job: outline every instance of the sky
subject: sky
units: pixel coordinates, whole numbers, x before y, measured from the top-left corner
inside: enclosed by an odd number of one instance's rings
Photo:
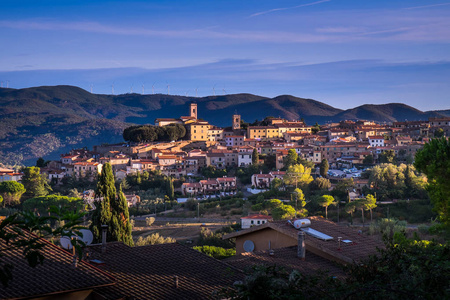
[[[352,108],[363,104],[404,103],[422,110],[450,109],[450,1],[434,0],[324,0],[270,1],[262,0],[120,1],[44,0],[36,1],[2,0],[0,4],[0,81],[2,87],[19,88],[47,85],[74,85],[95,93],[107,94],[138,93],[166,93],[199,97],[213,95],[248,93],[269,97],[288,94],[298,97],[314,99],[342,109]]]

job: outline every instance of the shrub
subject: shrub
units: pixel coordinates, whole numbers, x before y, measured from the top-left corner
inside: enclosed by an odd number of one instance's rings
[[[206,245],[202,246],[197,246],[192,248],[194,249],[209,256],[213,257],[217,259],[222,259],[233,256],[236,254],[236,250],[234,248],[230,249],[226,249],[221,247],[211,246]]]
[[[157,233],[155,233],[153,234],[148,236],[144,238],[143,237],[139,237],[135,244],[137,246],[153,245],[157,244],[174,243],[176,242],[176,240],[170,237],[165,238]]]
[[[153,217],[147,217],[146,220],[146,224],[147,226],[151,226],[155,221],[155,218]]]

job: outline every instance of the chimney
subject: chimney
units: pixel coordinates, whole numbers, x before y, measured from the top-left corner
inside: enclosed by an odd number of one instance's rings
[[[108,225],[101,225],[102,231],[102,253],[105,253],[106,251],[106,243],[107,235]]]
[[[299,231],[298,234],[298,243],[297,256],[302,259],[300,260],[305,260],[305,234],[303,231]]]

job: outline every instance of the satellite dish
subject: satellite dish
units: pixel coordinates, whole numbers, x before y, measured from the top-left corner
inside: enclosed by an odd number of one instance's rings
[[[82,235],[81,239],[86,245],[90,245],[93,241],[93,235],[91,231],[87,229],[81,229],[80,232]]]
[[[60,238],[60,241],[61,247],[67,250],[72,249],[71,239],[68,237],[64,236]]]
[[[255,247],[254,243],[250,240],[246,240],[243,245],[244,250],[247,252],[253,252],[253,251]]]

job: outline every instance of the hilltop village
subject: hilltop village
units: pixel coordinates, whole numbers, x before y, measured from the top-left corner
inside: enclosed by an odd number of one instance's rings
[[[241,115],[233,114],[229,128],[219,128],[199,118],[196,103],[190,103],[188,116],[172,119],[157,118],[154,125],[131,126],[124,131],[125,143],[96,145],[91,149],[74,149],[56,161],[37,160],[36,167],[23,168],[22,172],[0,168],[0,193],[4,198],[4,230],[20,245],[48,245],[39,252],[46,258],[42,267],[30,268],[22,257],[20,246],[4,254],[16,267],[7,279],[12,284],[4,289],[5,299],[40,299],[47,294],[59,299],[70,296],[74,299],[211,299],[247,299],[247,296],[232,298],[235,293],[247,295],[247,285],[254,294],[259,289],[266,291],[266,285],[254,288],[254,277],[277,281],[302,276],[296,289],[310,296],[305,280],[311,280],[311,288],[323,295],[333,294],[338,299],[346,298],[347,291],[372,291],[375,285],[378,294],[384,294],[386,283],[379,278],[395,278],[401,289],[388,292],[402,295],[411,275],[397,270],[410,270],[411,266],[429,278],[420,287],[420,295],[428,295],[432,290],[439,299],[448,293],[448,276],[441,276],[448,268],[446,251],[441,245],[431,243],[421,249],[416,238],[433,236],[442,239],[446,237],[434,235],[429,221],[436,217],[425,189],[426,177],[418,172],[411,163],[424,152],[414,156],[431,138],[449,135],[450,118],[380,124],[369,121],[344,121],[335,124],[307,125],[302,121],[268,117],[264,121],[247,124],[241,121]],[[411,252],[398,260],[392,260],[398,249],[382,242],[382,237],[404,241],[402,247],[419,247],[432,262],[424,264]],[[37,236],[17,228],[31,226],[36,233],[51,230],[47,235]],[[278,294],[300,293],[292,288],[278,291],[276,284],[269,289]],[[78,224],[90,227],[80,235],[70,227]],[[13,223],[17,214],[25,216],[25,223]],[[45,241],[59,236],[59,246]],[[342,265],[357,269],[356,273],[344,271]],[[262,265],[262,273],[247,270]],[[84,244],[78,246],[81,256],[75,251],[79,238]],[[6,241],[0,241],[2,250],[9,247]],[[62,208],[76,211],[60,215]],[[47,224],[52,217],[55,223],[51,229]],[[430,141],[443,143],[448,141],[444,138]],[[358,272],[367,272],[362,282]],[[30,283],[30,288],[24,288],[23,279]],[[277,266],[290,273],[278,273]],[[407,222],[414,223],[414,228],[407,228]],[[365,226],[365,222],[370,216],[370,227]],[[415,244],[406,245],[412,236]],[[328,282],[320,287],[316,282]],[[381,264],[383,268],[371,271]],[[416,284],[411,290],[418,291]]]
[[[288,120],[270,117],[265,119],[258,127],[242,123],[240,114],[233,114],[230,119],[230,127],[220,128],[200,118],[196,103],[189,103],[189,115],[178,118],[156,118],[155,126],[160,127],[176,124],[182,125],[186,130],[185,136],[178,141],[105,144],[94,146],[93,150],[85,149],[74,149],[70,153],[62,154],[60,161],[49,161],[40,171],[47,174],[49,181],[55,184],[61,183],[65,177],[85,178],[93,181],[101,171],[103,163],[111,163],[116,180],[122,180],[130,174],[136,174],[145,171],[158,171],[163,175],[175,178],[199,176],[202,169],[226,170],[235,167],[246,167],[256,163],[252,156],[258,154],[258,164],[267,164],[271,172],[267,174],[254,174],[251,186],[262,188],[268,187],[273,178],[282,178],[285,159],[290,149],[294,149],[300,158],[318,166],[325,158],[331,169],[346,169],[383,162],[387,152],[394,156],[398,162],[412,163],[415,153],[432,137],[450,134],[450,118],[432,118],[422,121],[395,122],[391,124],[378,124],[374,122],[361,120],[355,121],[345,120],[338,123],[307,125],[302,120]],[[238,184],[235,177],[224,177],[215,179],[204,178],[198,182],[187,182],[182,185],[180,192],[184,195],[203,195],[214,194],[221,191],[236,191]],[[0,182],[10,180],[19,181],[22,174],[9,169],[0,169]],[[359,190],[368,183],[368,179],[359,179],[357,175],[329,173],[331,177],[353,177]]]

